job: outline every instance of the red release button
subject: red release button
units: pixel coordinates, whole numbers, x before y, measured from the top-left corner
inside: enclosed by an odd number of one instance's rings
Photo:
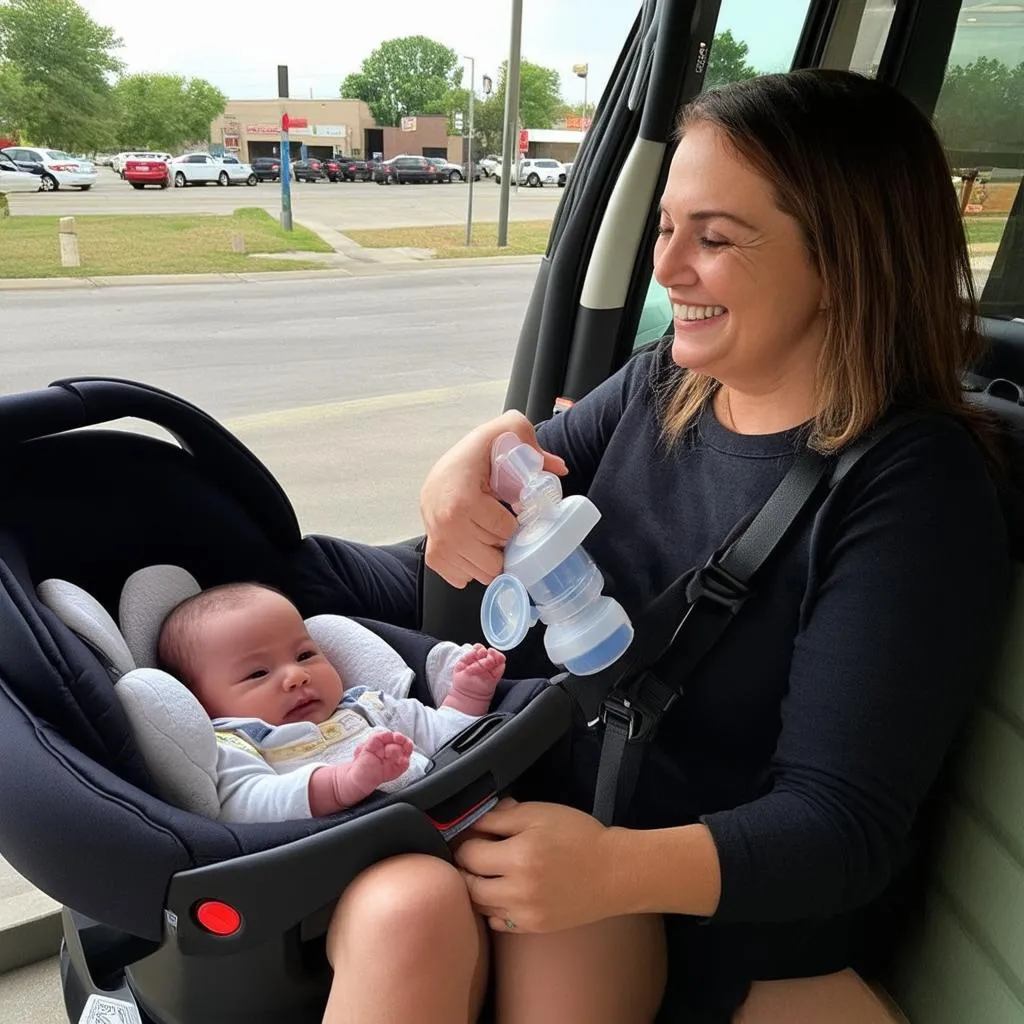
[[[201,902],[195,910],[195,918],[201,926],[213,934],[221,936],[228,936],[239,930],[242,921],[240,913],[229,905],[219,901],[210,900]]]

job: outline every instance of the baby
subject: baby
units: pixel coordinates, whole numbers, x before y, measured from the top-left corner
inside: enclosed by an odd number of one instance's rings
[[[488,709],[506,662],[502,653],[477,645],[459,657],[454,666],[451,689],[437,710],[413,699],[398,699],[360,685],[348,686],[310,637],[298,609],[276,589],[246,582],[214,587],[182,602],[167,617],[161,629],[158,649],[161,666],[186,684],[212,719],[218,741],[217,785],[222,820],[266,821],[331,814],[356,804],[377,789],[394,790],[423,775],[434,752]]]

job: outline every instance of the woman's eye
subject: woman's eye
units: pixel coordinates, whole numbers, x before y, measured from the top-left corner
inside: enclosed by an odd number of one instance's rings
[[[660,224],[657,229],[657,236],[662,237],[672,234],[672,229],[670,225]]]
[[[706,236],[701,236],[699,239],[699,243],[702,248],[711,249],[718,249],[729,245],[730,243],[725,240],[713,239]]]

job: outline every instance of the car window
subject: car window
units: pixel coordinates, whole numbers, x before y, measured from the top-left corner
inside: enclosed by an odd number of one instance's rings
[[[980,296],[983,316],[1024,317],[1024,199],[1021,195],[1024,152],[1024,5],[963,0],[943,83],[933,119],[946,148],[968,240],[973,274]]]
[[[53,161],[70,160],[76,159],[70,155],[61,151],[51,150],[46,151],[46,157]]]
[[[15,163],[7,156],[3,154],[0,154],[0,167],[6,170],[16,170],[18,169]]]

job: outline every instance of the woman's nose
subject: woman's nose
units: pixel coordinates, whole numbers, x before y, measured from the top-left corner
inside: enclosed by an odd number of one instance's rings
[[[683,242],[672,236],[662,244],[660,251],[656,253],[653,267],[655,280],[665,289],[670,289],[675,286],[692,287],[698,282],[699,276],[693,263],[691,250]]]

